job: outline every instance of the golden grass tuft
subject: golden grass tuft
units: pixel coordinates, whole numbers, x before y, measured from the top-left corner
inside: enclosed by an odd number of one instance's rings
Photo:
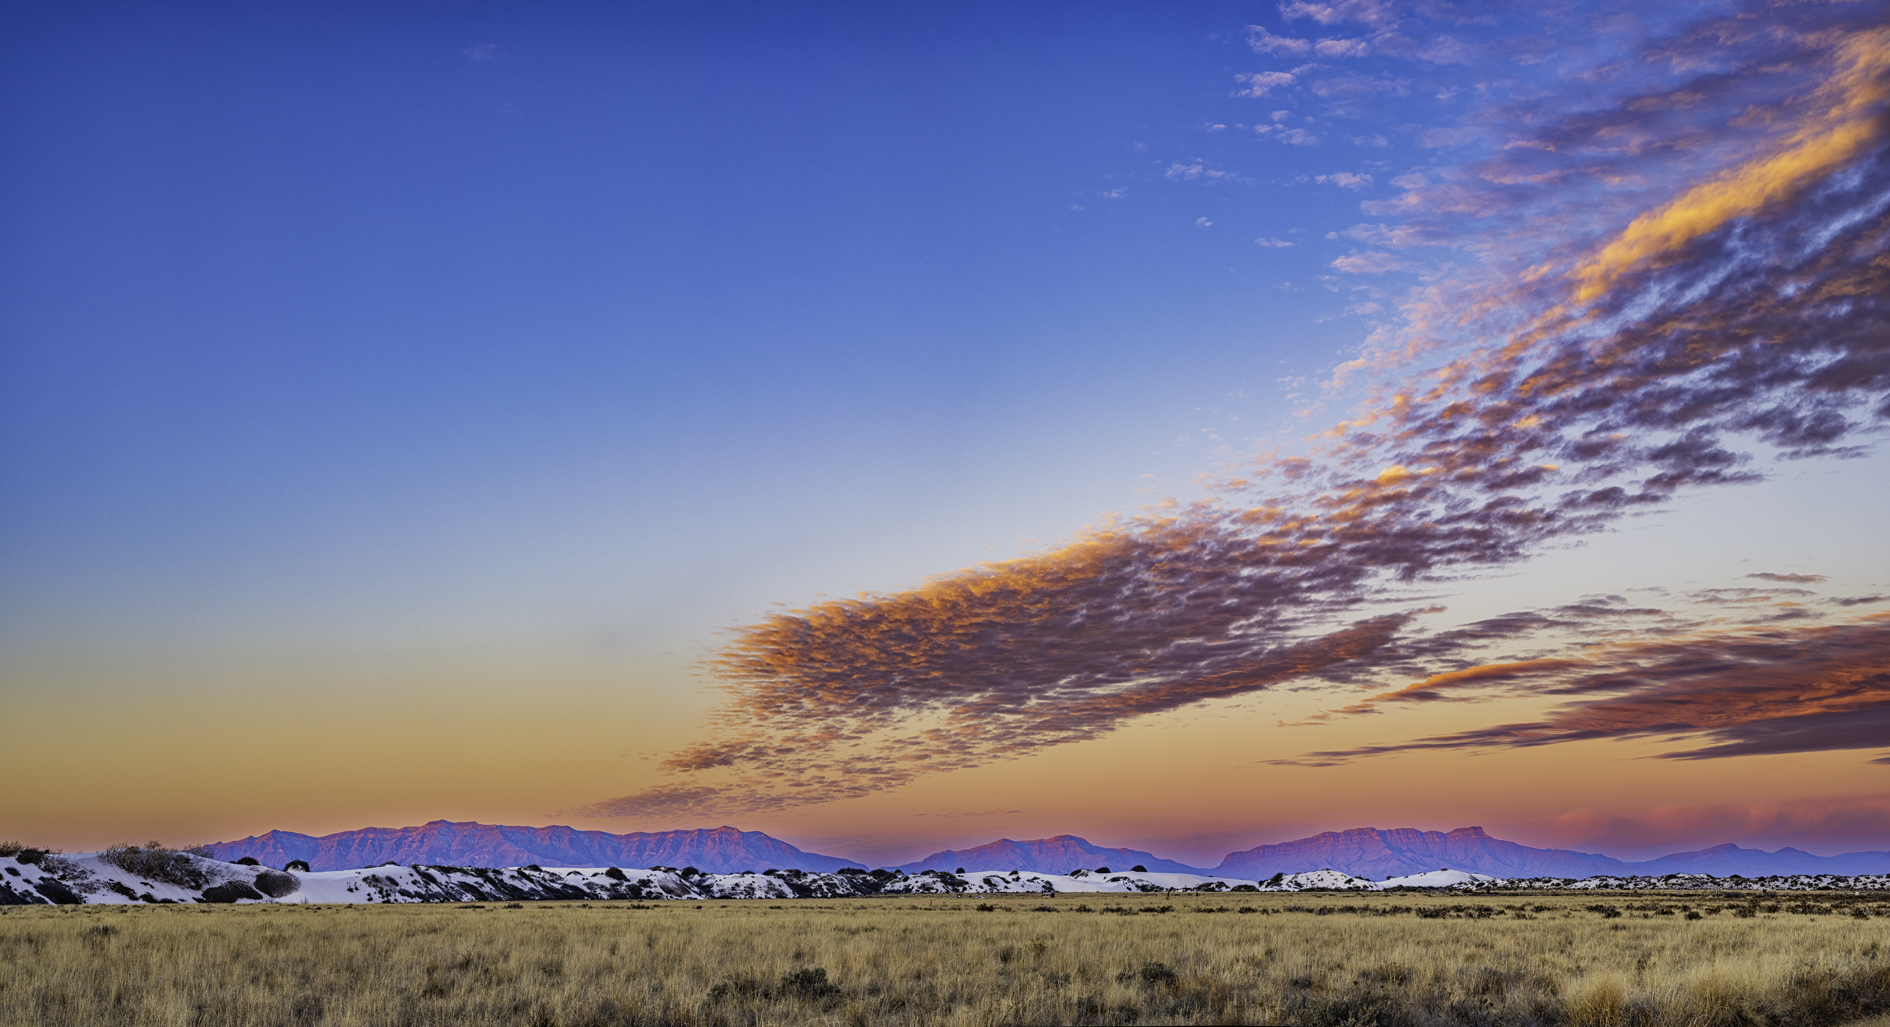
[[[1545,896],[1253,895],[1191,898],[1081,895],[1046,899],[888,897],[767,904],[757,902],[374,906],[13,907],[0,917],[0,1023],[185,1027],[532,1025],[539,1027],[934,1024],[938,1025],[1230,1023],[1420,1027],[1445,1024],[1712,1027],[1753,1024],[1838,1025],[1890,1010],[1890,904],[1877,897],[1800,896],[1759,910],[1714,896]]]

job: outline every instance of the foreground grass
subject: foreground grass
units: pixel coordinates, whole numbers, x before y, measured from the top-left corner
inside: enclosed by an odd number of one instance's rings
[[[1076,1024],[1231,1023],[1332,1025],[1527,1024],[1639,1025],[1841,1024],[1890,1011],[1890,907],[1883,899],[1803,895],[1745,901],[1686,896],[1086,896],[1050,898],[858,899],[832,901],[490,906],[16,907],[0,918],[0,1024],[269,1026],[276,1025],[417,1025]]]

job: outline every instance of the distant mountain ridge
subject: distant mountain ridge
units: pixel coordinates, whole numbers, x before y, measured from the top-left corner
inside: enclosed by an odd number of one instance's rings
[[[1634,863],[1599,854],[1560,849],[1539,849],[1491,837],[1480,827],[1466,827],[1447,832],[1362,828],[1333,832],[1229,854],[1212,872],[1217,876],[1261,880],[1278,873],[1295,873],[1328,868],[1376,880],[1447,868],[1501,877],[1657,876],[1678,873],[1756,876],[1808,873],[1851,875],[1890,871],[1890,851],[1860,852],[1824,857],[1787,847],[1770,853],[1729,844]]]
[[[741,831],[733,827],[620,834],[563,827],[523,827],[437,820],[419,827],[358,829],[316,837],[277,830],[258,836],[209,846],[217,859],[231,861],[248,856],[268,866],[281,867],[291,860],[304,860],[315,871],[353,869],[386,863],[493,867],[535,865],[574,867],[694,867],[708,873],[727,873],[774,868],[830,871],[863,865],[847,859],[808,852],[762,833]]]
[[[890,868],[912,873],[928,870],[952,871],[961,867],[971,870],[996,869],[1062,874],[1074,869],[1096,870],[1104,865],[1115,871],[1125,871],[1139,864],[1151,872],[1180,873],[1213,876],[1208,870],[1155,856],[1151,853],[1125,848],[1103,848],[1074,835],[1060,835],[1052,838],[1026,841],[1003,839],[967,850],[943,850],[913,862]]]
[[[1890,873],[1890,852],[1873,851],[1819,857],[1788,846],[1772,853],[1728,844],[1636,862],[1566,849],[1540,849],[1492,837],[1478,826],[1449,831],[1355,828],[1231,853],[1215,868],[1201,868],[1133,849],[1101,847],[1073,834],[1023,841],[1004,839],[962,850],[947,849],[892,868],[906,872],[1012,870],[1049,874],[1107,866],[1119,872],[1140,864],[1150,871],[1263,881],[1273,876],[1330,869],[1376,880],[1451,869],[1506,878],[1670,875],[1681,873],[1755,877],[1801,874],[1861,875]],[[302,859],[315,871],[353,869],[387,863],[467,866],[694,867],[710,874],[785,868],[824,872],[866,865],[840,857],[807,852],[765,834],[728,827],[621,834],[561,827],[522,827],[437,820],[418,827],[360,829],[316,837],[282,830],[210,846],[217,859],[233,860],[248,856],[274,868]]]

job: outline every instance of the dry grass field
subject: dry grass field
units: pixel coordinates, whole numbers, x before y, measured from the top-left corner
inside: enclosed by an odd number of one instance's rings
[[[1647,1025],[1848,1024],[1890,1011],[1890,900],[1800,893],[1749,900],[1705,895],[1458,896],[1262,894],[961,899],[895,898],[707,903],[370,906],[13,907],[0,917],[0,1024],[228,1026],[392,1025],[1103,1024],[1215,1023],[1336,1025],[1517,1024]]]

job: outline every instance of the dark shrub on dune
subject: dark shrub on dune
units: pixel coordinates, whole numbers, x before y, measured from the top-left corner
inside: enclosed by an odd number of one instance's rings
[[[264,896],[254,888],[242,881],[229,881],[203,890],[202,894],[204,901],[211,903],[233,903],[240,899],[261,900]]]
[[[280,898],[295,892],[299,887],[299,881],[290,874],[265,869],[258,874],[253,883],[256,889],[272,898]]]

